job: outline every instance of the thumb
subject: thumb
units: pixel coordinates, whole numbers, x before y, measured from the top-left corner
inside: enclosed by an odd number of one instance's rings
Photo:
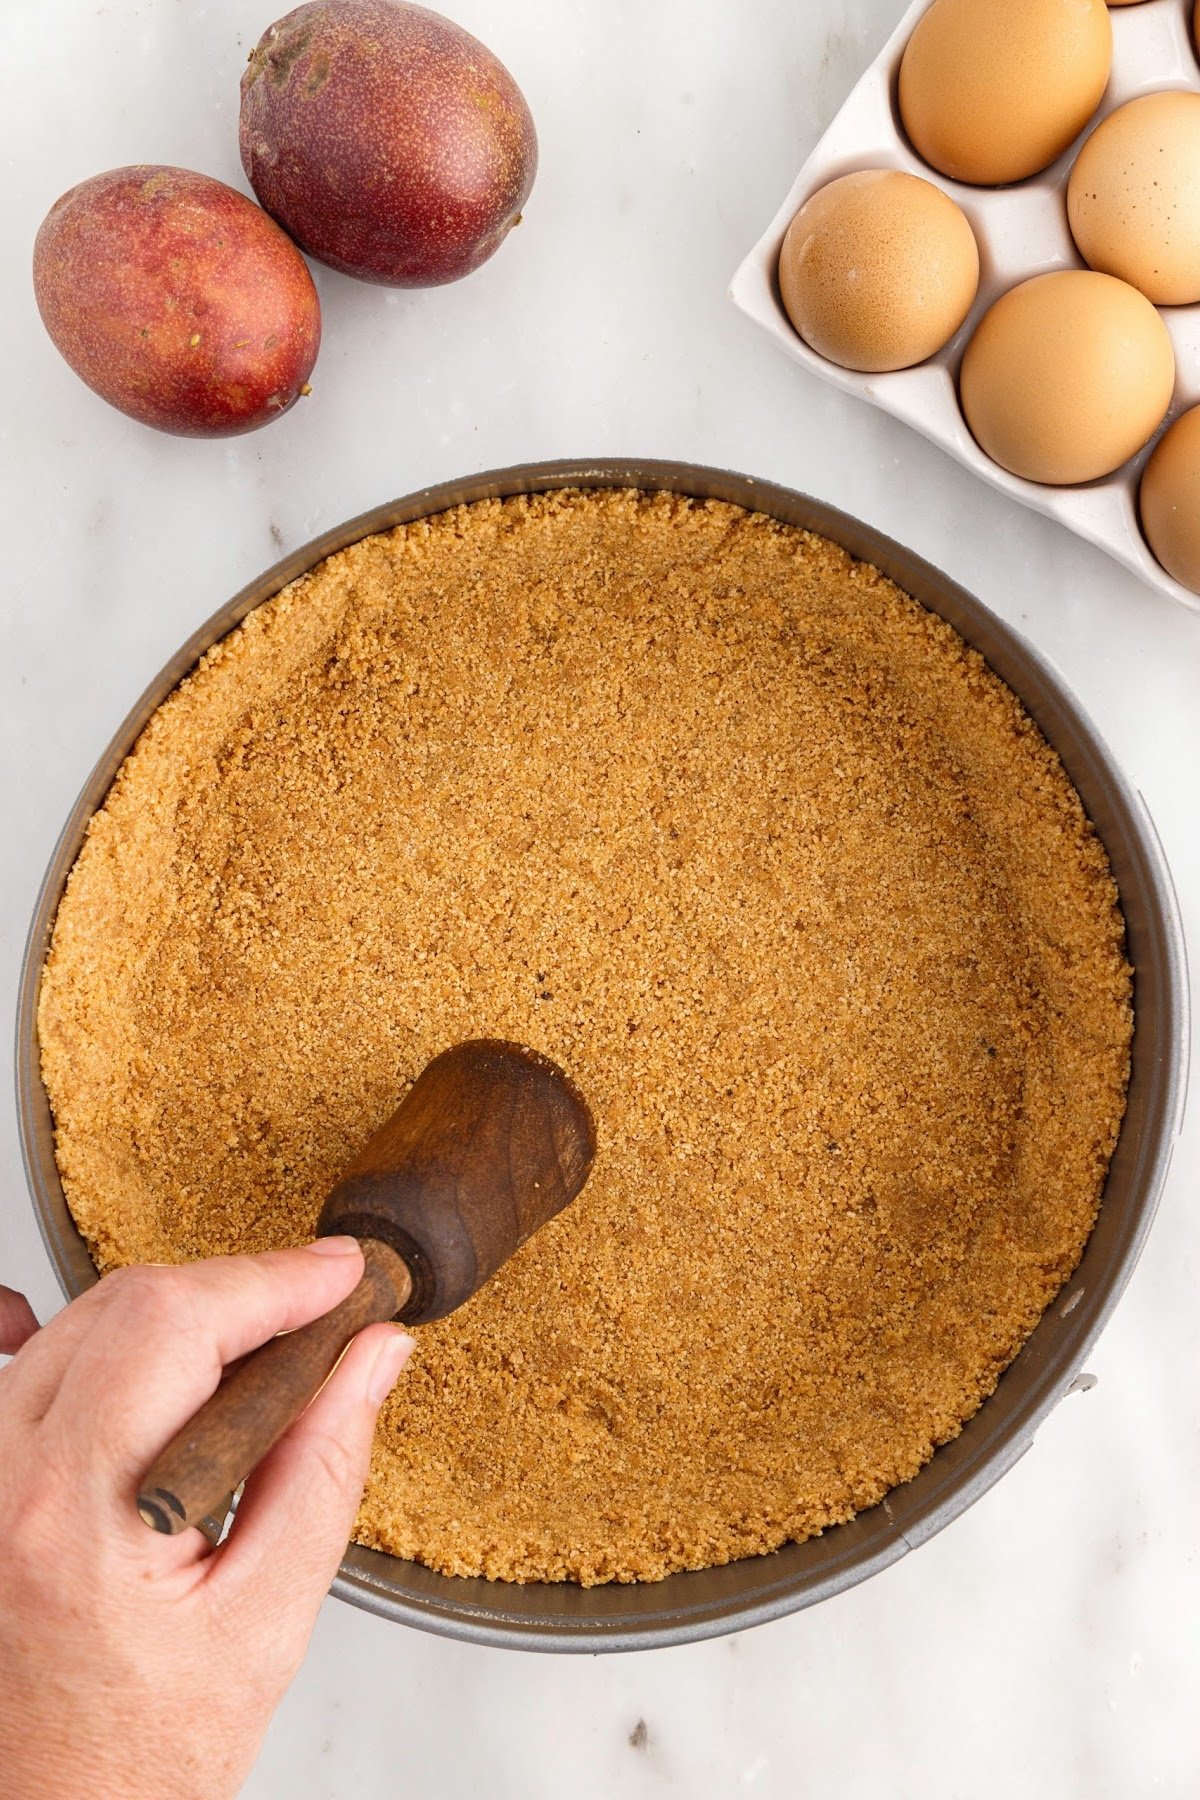
[[[393,1325],[373,1325],[358,1334],[319,1393],[248,1479],[229,1539],[213,1560],[209,1578],[230,1593],[236,1586],[239,1602],[287,1633],[294,1622],[300,1640],[291,1646],[298,1664],[318,1610],[346,1549],[367,1476],[376,1415],[416,1345],[413,1339]]]

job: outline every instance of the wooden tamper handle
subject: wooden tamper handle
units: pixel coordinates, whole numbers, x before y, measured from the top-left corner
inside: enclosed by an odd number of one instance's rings
[[[319,1216],[319,1235],[357,1235],[364,1251],[364,1276],[351,1295],[330,1313],[292,1332],[278,1336],[243,1360],[160,1455],[138,1490],[138,1512],[149,1527],[171,1535],[200,1522],[244,1479],[316,1394],[353,1336],[367,1324],[392,1319],[414,1325],[445,1315],[475,1293],[519,1246],[577,1195],[587,1178],[596,1149],[592,1119],[581,1096],[558,1066],[528,1049],[494,1040],[472,1040],[435,1057],[332,1190]]]
[[[233,1372],[163,1452],[143,1481],[137,1508],[146,1524],[163,1533],[174,1533],[198,1522],[214,1509],[274,1445],[323,1384],[355,1334],[369,1324],[393,1318],[407,1303],[412,1284],[407,1266],[390,1247],[373,1239],[363,1242],[365,1273],[354,1291],[334,1309],[301,1329],[275,1337],[246,1359]]]

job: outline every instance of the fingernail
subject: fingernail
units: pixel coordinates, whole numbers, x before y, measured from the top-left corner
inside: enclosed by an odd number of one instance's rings
[[[389,1337],[385,1338],[377,1355],[368,1380],[367,1393],[370,1403],[375,1406],[381,1405],[391,1390],[415,1348],[415,1340],[397,1328]]]
[[[321,1237],[303,1247],[317,1255],[334,1256],[342,1256],[360,1253],[360,1245],[355,1237],[347,1235]]]

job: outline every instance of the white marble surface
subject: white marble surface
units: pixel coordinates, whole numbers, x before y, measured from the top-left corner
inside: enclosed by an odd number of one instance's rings
[[[770,215],[804,155],[900,12],[898,0],[450,0],[451,15],[489,40],[524,84],[541,132],[542,172],[522,230],[481,274],[452,289],[396,295],[319,271],[327,333],[312,400],[263,433],[225,444],[163,439],[112,413],[77,384],[40,332],[27,263],[35,226],[59,191],[92,172],[129,161],[178,161],[237,182],[236,85],[246,51],[273,14],[269,0],[6,0],[0,80],[4,476],[0,504],[6,550],[0,688],[4,877],[0,889],[0,1010],[11,1019],[25,924],[57,830],[87,770],[145,681],[216,605],[280,553],[373,503],[459,472],[538,457],[632,453],[690,458],[752,471],[815,492],[911,543],[1023,629],[1058,662],[1150,803],[1173,865],[1193,941],[1200,943],[1200,838],[1193,823],[1200,752],[1200,623],[1055,526],[1018,508],[903,428],[792,367],[724,299],[727,277]],[[1192,1123],[1178,1152],[1158,1225],[1125,1300],[1091,1361],[1100,1385],[1052,1415],[1025,1461],[964,1519],[878,1579],[816,1610],[723,1642],[621,1658],[550,1659],[457,1646],[327,1603],[306,1666],[273,1726],[250,1796],[546,1800],[682,1795],[909,1800],[1181,1800],[1200,1792],[1200,1566],[1196,1546],[1200,1130]],[[60,1303],[26,1200],[11,1099],[0,1110],[0,1279],[27,1288],[44,1316]]]

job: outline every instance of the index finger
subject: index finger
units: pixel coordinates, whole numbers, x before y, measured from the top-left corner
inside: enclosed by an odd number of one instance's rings
[[[43,1422],[78,1478],[125,1493],[131,1490],[164,1445],[214,1391],[225,1366],[279,1333],[303,1325],[337,1305],[357,1284],[363,1269],[361,1249],[353,1238],[329,1238],[297,1249],[215,1259],[173,1268],[128,1268],[105,1279],[111,1295],[68,1364]]]

